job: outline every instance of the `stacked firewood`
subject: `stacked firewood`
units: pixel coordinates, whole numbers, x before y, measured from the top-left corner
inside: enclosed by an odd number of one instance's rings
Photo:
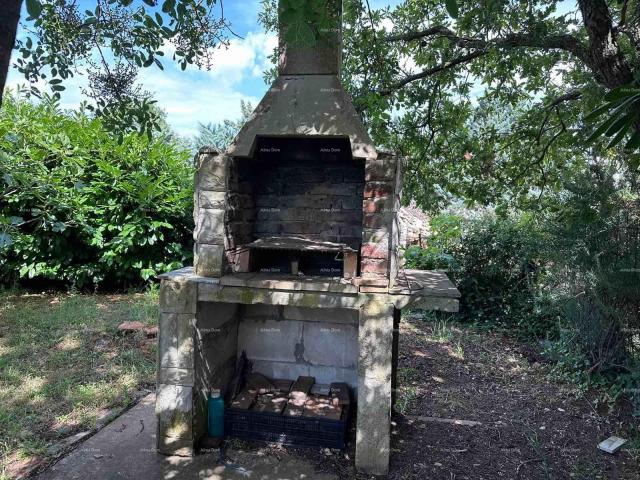
[[[350,405],[350,396],[348,384],[339,382],[326,386],[315,384],[315,377],[299,376],[295,382],[284,379],[270,379],[260,373],[252,373],[247,376],[244,387],[231,403],[231,408],[273,413],[296,417],[311,417],[341,420],[343,409]]]

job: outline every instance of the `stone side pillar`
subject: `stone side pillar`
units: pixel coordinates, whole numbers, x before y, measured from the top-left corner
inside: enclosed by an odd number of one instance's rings
[[[226,155],[220,154],[210,147],[203,147],[197,156],[195,180],[194,217],[195,226],[194,235],[195,244],[194,249],[194,268],[197,275],[209,277],[220,277],[224,272],[226,256],[224,243],[225,235],[225,219],[227,180],[229,159]]]
[[[379,281],[375,284],[383,285],[388,282],[390,267],[390,250],[392,226],[394,207],[396,168],[396,158],[387,155],[381,156],[376,160],[365,160],[365,180],[363,204],[363,234],[361,252],[361,277]]]
[[[394,306],[372,296],[360,310],[359,329],[358,388],[358,401],[355,467],[362,472],[374,475],[387,475],[389,466],[390,446],[391,399],[394,314]]]
[[[164,454],[189,456],[193,454],[193,411],[194,397],[193,393],[194,379],[194,330],[197,299],[197,284],[183,280],[162,279],[160,290],[160,316],[158,354],[158,365],[156,398],[157,434],[157,450]]]

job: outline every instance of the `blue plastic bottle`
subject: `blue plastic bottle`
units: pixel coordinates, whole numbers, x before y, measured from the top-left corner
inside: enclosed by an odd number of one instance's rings
[[[208,436],[216,438],[222,438],[224,434],[224,401],[218,389],[212,389],[208,401]]]

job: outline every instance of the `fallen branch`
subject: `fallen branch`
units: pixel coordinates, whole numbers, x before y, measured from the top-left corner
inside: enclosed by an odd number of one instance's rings
[[[426,416],[412,415],[405,415],[406,418],[413,420],[425,422],[438,423],[442,423],[458,425],[467,426],[477,426],[482,425],[482,422],[476,421],[456,419],[443,418]]]

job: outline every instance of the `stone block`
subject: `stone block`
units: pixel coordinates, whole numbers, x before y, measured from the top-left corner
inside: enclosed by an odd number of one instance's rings
[[[192,386],[194,385],[194,373],[193,369],[179,368],[167,367],[169,368],[159,367],[158,370],[158,384]]]
[[[382,228],[378,229],[362,229],[362,243],[373,243],[388,242],[389,236],[389,230],[386,228]]]
[[[388,273],[388,259],[366,258],[361,258],[361,272],[364,276],[366,274],[387,275]]]
[[[244,319],[239,323],[237,352],[245,351],[249,359],[296,363],[303,358],[299,347],[302,343],[302,322],[279,320],[254,320]]]
[[[198,358],[210,364],[209,369],[217,368],[221,368],[230,358],[235,358],[238,345],[238,321],[230,321],[217,328],[205,329],[201,329],[197,330],[196,335],[198,342]]]
[[[356,455],[355,460],[358,471],[372,475],[387,475],[389,466],[390,444],[391,398],[391,380],[381,382],[375,379],[364,378],[360,376],[358,382],[358,405],[356,439]]]
[[[379,198],[366,199],[362,202],[363,212],[367,214],[374,213],[393,213],[393,200],[389,197],[377,197]]]
[[[345,168],[343,171],[343,182],[348,183],[360,183],[358,184],[364,183],[364,174],[363,170],[360,166],[359,168]]]
[[[313,365],[320,365],[355,369],[358,361],[358,327],[353,325],[336,323],[314,322],[309,322],[304,324],[301,344],[298,348],[305,361]]]
[[[291,207],[298,208],[330,208],[334,205],[338,205],[341,197],[335,197],[328,195],[319,195],[282,195],[278,197],[279,201],[278,206],[287,208]]]
[[[157,446],[160,453],[178,455],[193,455],[192,419],[193,411],[193,399],[191,386],[159,384],[157,389],[156,396],[157,436]]]
[[[224,209],[226,204],[226,196],[225,192],[215,191],[206,191],[202,190],[198,192],[199,208],[206,209]]]
[[[204,244],[196,244],[194,248],[194,269],[196,275],[207,277],[219,277],[222,275],[224,267],[225,252],[223,244],[214,245]]]
[[[194,233],[194,238],[198,243],[205,244],[222,244],[224,240],[224,229],[225,211],[221,209],[209,209],[199,208],[197,215]]]
[[[201,154],[198,159],[198,167],[196,177],[196,189],[200,190],[221,191],[226,191],[226,180],[228,159],[223,155]]]
[[[237,320],[240,308],[238,304],[213,302],[198,302],[198,308],[196,324],[196,328],[200,331],[218,329],[228,322],[233,320]]]
[[[333,382],[344,382],[354,389],[357,388],[357,373],[355,369],[334,367],[317,365],[310,365],[302,363],[280,362],[257,360],[253,360],[253,370],[261,373],[270,378],[278,378],[295,379],[299,376],[311,376],[315,378],[317,384],[323,384],[328,385]]]
[[[323,168],[297,168],[292,171],[287,181],[294,183],[320,183],[325,181],[325,172]]]
[[[168,313],[196,313],[197,284],[186,281],[179,281],[161,280],[159,299],[160,311]]]
[[[330,309],[284,306],[282,312],[283,318],[291,320],[296,320],[318,322],[326,322],[358,325],[359,319],[359,311],[354,309],[344,309],[334,308]]]
[[[364,257],[378,259],[385,259],[389,257],[389,246],[386,241],[382,241],[378,243],[363,243],[361,249],[361,256]]]
[[[393,329],[393,319],[394,308],[392,304],[388,304],[377,301],[369,301],[360,310],[358,372],[361,377],[372,378],[382,381],[391,381]]]
[[[258,235],[277,234],[280,230],[280,222],[257,222],[255,225],[255,233]]]
[[[198,353],[195,372],[197,395],[202,398],[197,399],[202,400],[206,403],[211,388],[215,388],[220,389],[223,396],[225,395],[235,372],[236,360],[236,356],[231,356],[225,361],[212,362],[210,358],[206,356],[207,352],[205,350]]]
[[[379,159],[375,160],[369,159],[365,162],[365,181],[369,182],[372,181],[389,181],[394,179],[396,174],[396,163],[395,159],[391,158],[389,159]]]
[[[194,333],[193,329],[194,319],[194,314],[183,314],[161,313],[160,318],[158,347],[159,367],[166,368],[193,369],[193,339]]]
[[[384,228],[389,228],[391,223],[392,218],[391,214],[387,213],[366,213],[363,218],[363,227],[367,229],[372,230]]]
[[[363,197],[367,198],[388,197],[393,195],[393,184],[389,182],[366,182],[364,186]]]

